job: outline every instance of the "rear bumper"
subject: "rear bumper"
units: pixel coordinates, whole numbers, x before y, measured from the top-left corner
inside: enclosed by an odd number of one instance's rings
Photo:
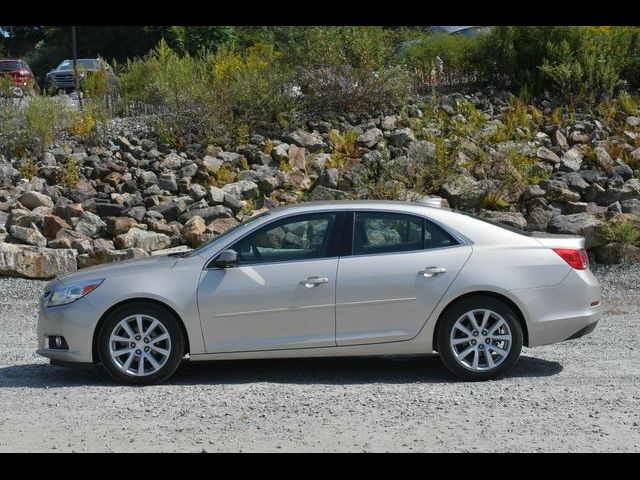
[[[560,284],[550,287],[531,289],[514,290],[509,293],[516,297],[521,305],[527,321],[528,343],[529,347],[537,346],[559,342],[580,337],[592,332],[602,317],[601,287],[595,278],[589,270],[584,271],[572,270]]]

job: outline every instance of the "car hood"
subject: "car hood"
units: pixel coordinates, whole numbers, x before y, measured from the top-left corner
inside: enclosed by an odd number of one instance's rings
[[[147,274],[151,272],[168,270],[175,265],[179,258],[174,256],[163,255],[161,256],[153,256],[140,259],[128,260],[105,264],[87,268],[58,277],[59,281],[66,285],[79,281],[90,280],[100,278],[107,278],[117,276],[126,276],[133,273],[138,274],[143,273]]]
[[[62,70],[53,70],[48,73],[48,75],[73,75],[73,69],[66,69]],[[94,69],[80,68],[78,69],[82,71],[80,72],[83,73],[91,71],[95,71]]]

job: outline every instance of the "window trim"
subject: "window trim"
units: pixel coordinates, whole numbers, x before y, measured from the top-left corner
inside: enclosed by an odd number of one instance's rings
[[[228,243],[205,262],[204,270],[221,270],[222,268],[211,265],[222,251],[230,249],[239,242],[262,229],[299,216],[304,217],[312,215],[335,215],[336,217],[328,247],[328,256],[306,259],[293,259],[264,262],[258,262],[238,264],[237,267],[257,266],[299,262],[310,262],[318,260],[323,260],[336,259],[340,257],[340,242],[346,214],[346,210],[329,210],[325,211],[299,212],[284,216],[280,216],[267,223],[265,223],[246,233],[240,237]]]

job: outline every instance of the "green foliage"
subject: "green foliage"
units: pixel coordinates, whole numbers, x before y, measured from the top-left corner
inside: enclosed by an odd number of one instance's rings
[[[636,115],[638,112],[638,101],[626,92],[621,92],[618,98],[618,102],[621,110],[629,115]]]
[[[480,199],[479,204],[479,208],[484,209],[498,211],[504,210],[508,208],[510,204],[503,196],[502,192],[491,191],[485,193]]]
[[[35,141],[35,153],[40,154],[53,143],[55,139],[59,136],[63,129],[67,114],[66,110],[62,106],[56,99],[44,96],[38,96],[32,98],[27,105],[24,112],[27,129],[33,137]]]
[[[422,34],[416,39],[410,40],[409,45],[400,52],[401,59],[411,71],[414,82],[419,90],[424,91],[435,79],[444,80],[450,83],[476,75],[480,42],[478,38],[459,35],[435,34]]]
[[[20,175],[30,181],[31,180],[38,175],[39,171],[38,165],[33,158],[31,158],[20,165],[19,170]]]
[[[636,245],[640,239],[640,230],[636,222],[630,221],[620,222],[612,224],[607,224],[607,228],[605,230],[605,236],[608,242],[613,243],[618,243],[624,245]]]
[[[63,166],[61,172],[61,180],[62,184],[68,188],[75,188],[80,178],[80,168],[77,159],[74,157],[68,157]]]
[[[236,36],[234,27],[226,26],[171,26],[169,29],[169,35],[172,41],[181,53],[187,53],[191,55],[215,51],[221,46],[230,43]]]
[[[306,27],[302,42],[290,54],[291,61],[300,67],[297,79],[303,94],[303,102],[306,111],[313,114],[363,114],[376,109],[384,109],[401,103],[407,99],[411,92],[411,84],[405,69],[394,65],[392,37],[387,30],[377,27]]]

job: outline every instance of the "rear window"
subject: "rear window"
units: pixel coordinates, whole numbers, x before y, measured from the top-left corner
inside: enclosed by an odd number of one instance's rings
[[[20,70],[22,66],[21,62],[17,61],[0,61],[0,71],[3,72],[8,72]]]
[[[492,225],[524,236],[531,237],[532,233],[502,223],[483,217],[459,210],[454,210],[455,212],[481,221]]]

